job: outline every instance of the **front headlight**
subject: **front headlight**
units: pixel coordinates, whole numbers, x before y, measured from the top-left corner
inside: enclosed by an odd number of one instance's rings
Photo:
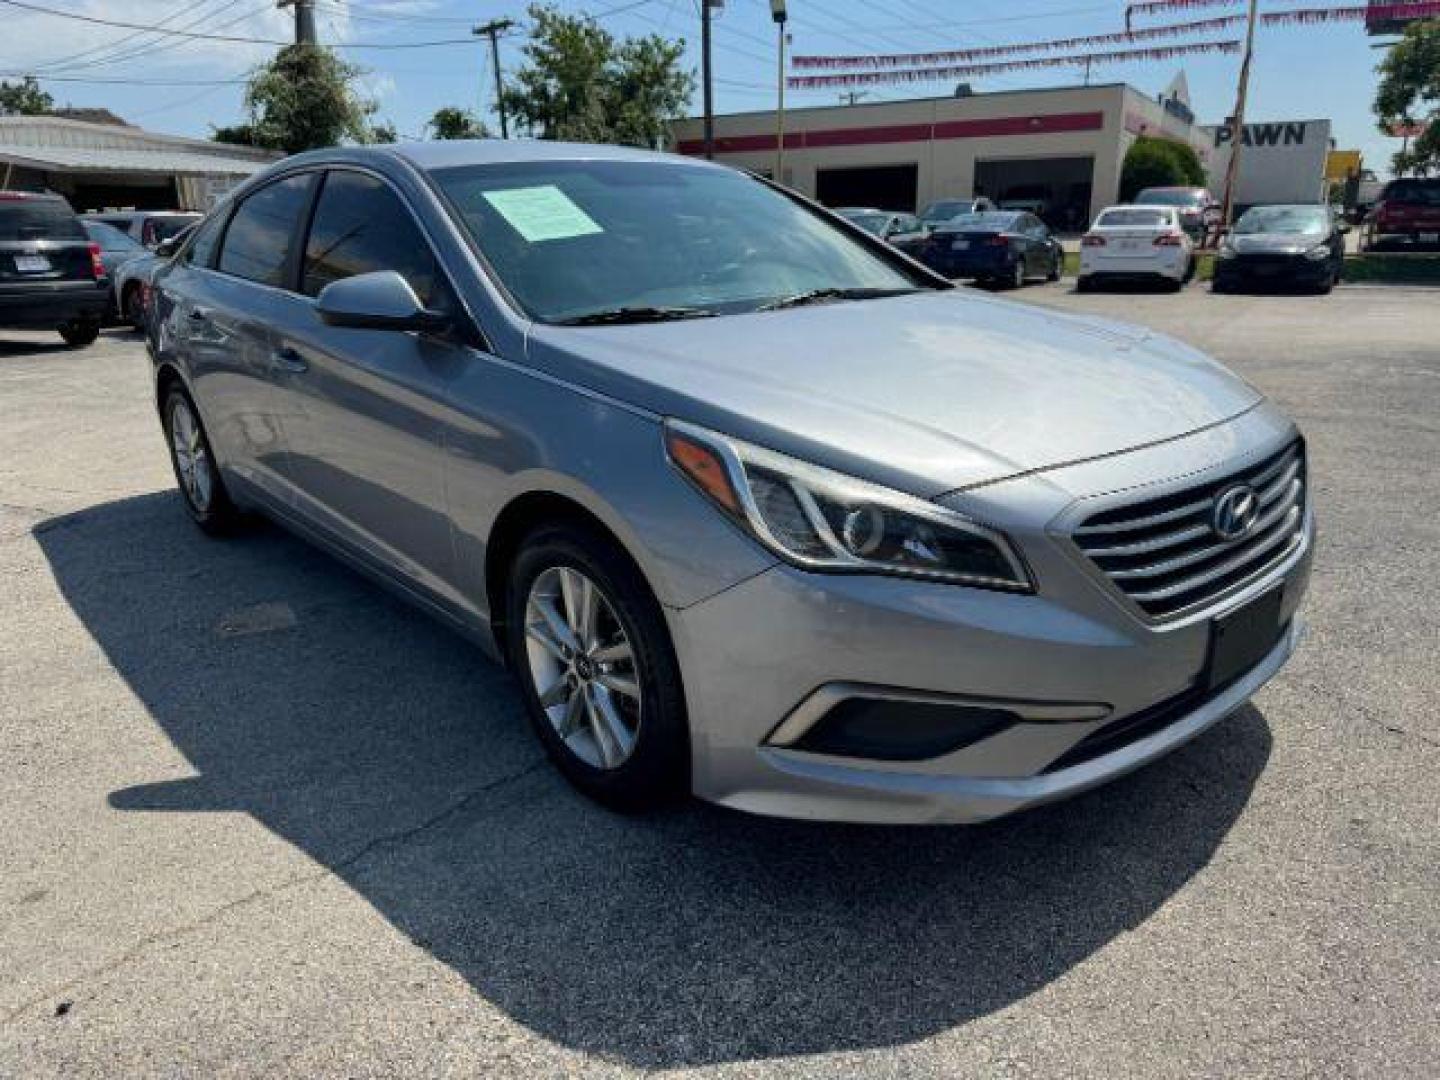
[[[1305,253],[1305,257],[1311,260],[1318,261],[1329,258],[1331,253],[1328,245],[1323,243],[1310,248]]]
[[[665,424],[665,447],[674,466],[717,506],[776,555],[800,567],[813,571],[887,573],[1011,591],[1030,591],[1033,581],[1006,536],[934,503],[776,453],[673,419]]]

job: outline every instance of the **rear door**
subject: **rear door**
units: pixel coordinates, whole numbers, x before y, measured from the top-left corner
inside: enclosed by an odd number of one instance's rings
[[[445,466],[440,402],[445,387],[467,363],[469,350],[457,341],[418,333],[330,327],[318,318],[314,300],[326,285],[349,276],[384,270],[399,272],[426,307],[458,311],[452,290],[427,239],[401,195],[378,175],[356,169],[337,167],[327,172],[315,203],[299,273],[299,290],[276,315],[274,348],[280,413],[289,450],[284,471],[299,513],[372,562],[437,596],[448,597],[454,559],[444,487]]]
[[[171,350],[183,358],[201,415],[221,463],[279,506],[291,501],[283,469],[284,446],[275,389],[274,328],[295,298],[288,288],[298,264],[298,237],[317,174],[304,171],[276,179],[250,193],[229,214],[207,221],[177,260],[157,275],[157,336],[161,354]]]

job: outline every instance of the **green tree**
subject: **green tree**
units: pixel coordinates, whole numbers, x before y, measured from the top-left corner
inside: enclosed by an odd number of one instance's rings
[[[370,121],[378,106],[358,93],[353,85],[363,70],[340,59],[328,48],[305,43],[283,47],[273,59],[252,73],[244,100],[249,116],[247,123],[216,129],[215,141],[245,144],[292,153],[349,142],[358,143],[384,141],[387,134],[393,138],[393,129],[375,128]]]
[[[489,132],[485,124],[477,118],[474,114],[453,106],[447,106],[436,110],[427,125],[434,138],[438,140],[456,140],[489,138]]]
[[[1373,107],[1380,131],[1389,135],[1394,125],[1427,124],[1424,131],[1410,141],[1408,149],[1394,154],[1393,167],[1398,176],[1410,170],[1422,175],[1440,171],[1440,19],[1412,22],[1405,30],[1402,40],[1392,47],[1377,69],[1381,77]]]
[[[1156,186],[1203,186],[1206,181],[1205,172],[1192,146],[1174,140],[1148,136],[1139,136],[1127,152],[1122,167],[1120,193],[1121,201],[1128,201],[1145,188]]]
[[[531,133],[544,138],[659,147],[668,139],[669,122],[683,114],[695,85],[694,75],[678,68],[684,44],[655,35],[618,40],[592,19],[564,14],[552,7],[537,4],[529,9],[532,24],[523,67],[517,71],[502,94],[506,109]]]
[[[7,81],[0,81],[0,115],[42,115],[50,112],[54,107],[54,101],[51,95],[40,87],[34,76],[26,76],[20,81],[13,84]]]

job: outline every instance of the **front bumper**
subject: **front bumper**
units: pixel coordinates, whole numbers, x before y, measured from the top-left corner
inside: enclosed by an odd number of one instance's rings
[[[1319,286],[1331,281],[1335,266],[1330,259],[1316,260],[1300,255],[1266,256],[1237,255],[1227,259],[1215,259],[1213,279],[1223,284],[1284,285]]]
[[[732,808],[779,816],[876,823],[962,823],[982,821],[1087,790],[1163,755],[1233,712],[1284,665],[1302,636],[1297,612],[1308,582],[1314,523],[1307,513],[1303,543],[1263,574],[1205,610],[1168,623],[1146,622],[1121,600],[1101,575],[1087,574],[1057,540],[1047,550],[1044,531],[1019,538],[1041,586],[1035,595],[1001,593],[890,577],[818,575],[779,565],[692,607],[667,612],[686,684],[692,734],[692,769],[695,794]],[[819,697],[857,687],[919,699],[1009,704],[1025,720],[921,761],[867,758],[806,749],[790,730]],[[1281,636],[1266,656],[1207,698],[1190,694],[1208,661],[1212,618],[1240,607],[1282,583]],[[1180,706],[1093,755],[1074,753],[1087,738],[1174,700]],[[1035,477],[1004,484],[1031,515],[1047,490],[1061,508],[1075,503],[1059,482]],[[1191,450],[1234,443],[1274,422],[1273,414],[1238,421],[1194,438]],[[1130,454],[1154,463],[1194,461],[1181,445]],[[1079,484],[1098,480],[1093,463],[1063,469]],[[1040,510],[1048,524],[1058,515]]]

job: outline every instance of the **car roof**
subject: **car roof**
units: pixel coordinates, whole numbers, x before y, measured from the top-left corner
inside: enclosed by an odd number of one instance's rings
[[[1177,208],[1167,205],[1127,203],[1108,206],[1101,210],[1100,215],[1115,210],[1139,210],[1147,212],[1174,212]]]
[[[628,161],[694,165],[701,168],[725,168],[696,158],[617,146],[530,139],[484,140],[442,140],[396,144],[375,150],[399,156],[426,170],[468,165],[549,161]],[[364,153],[364,148],[355,148],[359,152]]]
[[[64,196],[53,192],[36,192],[13,190],[0,190],[0,198],[9,201],[37,201],[66,202]]]
[[[904,212],[884,210],[878,208],[864,207],[839,207],[833,212],[840,213],[875,214],[898,214]]]

